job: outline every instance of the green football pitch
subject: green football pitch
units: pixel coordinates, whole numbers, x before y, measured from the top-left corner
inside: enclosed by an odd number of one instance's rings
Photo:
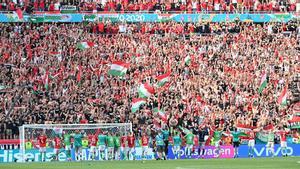
[[[156,161],[104,161],[82,162],[57,162],[35,163],[14,163],[0,164],[0,169],[300,169],[300,157],[289,157],[285,158],[266,158],[244,159],[228,159],[192,160],[178,160]]]

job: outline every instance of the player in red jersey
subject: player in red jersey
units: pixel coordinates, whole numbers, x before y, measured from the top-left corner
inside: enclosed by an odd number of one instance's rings
[[[255,140],[255,134],[254,130],[250,130],[248,133],[249,140],[248,141],[248,155],[249,157],[253,157],[254,155]]]
[[[45,134],[45,130],[44,132],[43,130],[38,138],[38,142],[40,154],[39,160],[41,161],[45,161],[46,157],[46,152],[47,136]]]
[[[62,142],[60,137],[58,136],[57,136],[53,139],[54,149],[54,160],[58,161],[58,156],[60,152],[61,147],[62,148],[61,144],[62,146]]]
[[[289,131],[284,130],[284,128],[281,128],[277,133],[279,134],[280,138],[281,152],[283,157],[287,156],[287,137],[286,137],[289,132]]]
[[[127,137],[128,148],[128,152],[127,156],[129,160],[136,158],[134,157],[134,153],[135,149],[134,150],[135,145],[134,147],[135,143],[135,138],[133,132],[131,132]]]
[[[149,142],[149,138],[147,137],[146,133],[143,133],[141,140],[142,138],[142,158],[145,159],[147,158],[147,154]]]
[[[90,142],[89,140],[90,146],[90,158],[93,160],[95,160],[97,147],[98,137],[98,135],[91,135],[90,138]]]
[[[126,149],[127,143],[127,136],[124,134],[121,138],[121,149],[120,147],[121,154],[121,158],[120,156],[121,160],[125,160],[127,157],[126,153],[127,155],[127,147]]]

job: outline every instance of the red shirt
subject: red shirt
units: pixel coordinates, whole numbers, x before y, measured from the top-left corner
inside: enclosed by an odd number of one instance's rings
[[[252,131],[250,131],[249,134],[249,140],[254,140],[255,138],[255,133]]]
[[[38,137],[38,143],[40,147],[46,147],[46,145],[47,137],[44,135],[42,135]]]
[[[56,149],[60,149],[61,147],[61,139],[59,137],[55,137],[54,140],[54,148]]]
[[[96,135],[92,135],[91,138],[90,142],[90,146],[97,146],[98,138]]]
[[[126,138],[126,136],[122,136],[121,139],[121,147],[126,147],[127,136]]]
[[[129,148],[133,148],[134,146],[135,140],[134,136],[128,136],[127,138],[128,146]]]
[[[287,133],[286,131],[281,131],[279,132],[280,138],[280,140],[281,142],[286,141],[286,137]]]
[[[142,146],[148,146],[149,142],[148,137],[146,136],[142,136]]]

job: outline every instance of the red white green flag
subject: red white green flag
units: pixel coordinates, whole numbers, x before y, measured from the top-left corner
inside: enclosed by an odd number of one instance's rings
[[[128,67],[129,69],[130,64],[120,61],[116,61],[112,63],[111,66],[110,70],[109,70],[108,74],[115,76],[124,76],[126,74]]]
[[[157,112],[157,114],[165,123],[167,121],[167,117],[165,112],[163,110],[156,108],[153,109],[153,110],[156,114]]]
[[[170,82],[170,73],[165,73],[167,74],[160,75],[156,77],[158,83],[157,84],[158,87],[162,87],[169,82]]]
[[[132,104],[131,111],[134,113],[139,110],[140,106],[146,103],[146,100],[141,98],[136,98],[132,100]]]
[[[81,50],[83,50],[94,47],[96,45],[92,42],[81,42],[77,44],[77,48]]]
[[[48,90],[49,86],[49,71],[47,70],[43,79],[45,89]]]
[[[143,98],[147,98],[151,96],[151,95],[155,93],[155,92],[154,88],[147,83],[143,84],[141,84],[138,90],[139,96],[139,97]]]
[[[77,82],[80,82],[81,81],[82,71],[82,66],[80,65],[77,67],[78,71],[76,77]]]
[[[285,86],[278,99],[278,104],[283,106],[287,105],[287,93],[288,89],[287,91],[287,86]]]
[[[262,93],[262,91],[266,88],[267,84],[267,75],[268,74],[264,73],[261,78],[260,85],[259,90],[258,88],[258,93]]]

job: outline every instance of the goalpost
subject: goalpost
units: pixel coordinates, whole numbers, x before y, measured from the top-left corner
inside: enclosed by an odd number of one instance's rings
[[[54,154],[53,151],[53,146],[52,142],[56,136],[62,138],[62,135],[67,134],[71,135],[79,131],[79,132],[83,134],[87,141],[90,135],[97,135],[100,133],[107,132],[115,134],[117,133],[121,136],[123,135],[127,136],[132,130],[132,123],[104,123],[102,124],[34,124],[24,125],[19,127],[20,149],[20,156],[15,160],[18,162],[37,161],[39,154],[39,148],[37,140],[41,133],[45,134],[47,138],[46,155],[45,160],[50,162],[50,156]],[[64,150],[62,147],[62,152]]]

